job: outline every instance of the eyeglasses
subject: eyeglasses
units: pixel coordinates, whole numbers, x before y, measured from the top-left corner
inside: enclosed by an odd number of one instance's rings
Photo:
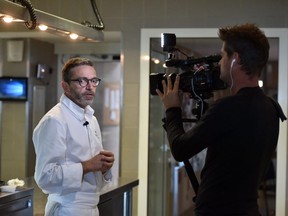
[[[84,77],[83,78],[73,79],[73,80],[71,79],[70,81],[77,81],[81,87],[86,87],[89,83],[90,80],[90,84],[91,83],[93,87],[95,87],[99,85],[101,80],[100,78],[96,78],[88,79]]]

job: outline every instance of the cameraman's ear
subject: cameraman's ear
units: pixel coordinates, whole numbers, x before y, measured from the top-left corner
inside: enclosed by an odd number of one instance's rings
[[[234,52],[233,57],[231,64],[232,64],[232,61],[234,65],[236,61],[238,64],[239,62],[239,54],[236,52]]]

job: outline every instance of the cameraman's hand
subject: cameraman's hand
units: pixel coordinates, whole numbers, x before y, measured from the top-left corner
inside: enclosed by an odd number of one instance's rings
[[[181,76],[177,75],[173,87],[172,84],[171,78],[172,77],[168,76],[167,81],[167,86],[166,83],[164,80],[162,81],[163,89],[163,93],[158,89],[156,89],[156,91],[158,95],[161,99],[166,109],[166,110],[173,107],[180,107],[181,105],[181,103],[179,93],[179,89],[180,77]]]

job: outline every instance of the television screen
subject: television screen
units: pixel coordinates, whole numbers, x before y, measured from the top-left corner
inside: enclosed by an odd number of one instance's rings
[[[27,100],[27,98],[28,81],[27,77],[0,77],[0,100],[4,100],[25,101]]]

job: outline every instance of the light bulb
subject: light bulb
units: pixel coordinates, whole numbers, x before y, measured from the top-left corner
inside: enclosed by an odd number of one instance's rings
[[[159,59],[155,59],[154,62],[155,64],[159,64],[160,62],[160,60]]]
[[[46,31],[48,28],[48,26],[41,24],[37,27],[42,31]]]
[[[13,17],[9,16],[5,16],[4,18],[3,16],[3,21],[6,23],[11,23],[13,21]]]
[[[78,35],[74,33],[72,33],[69,35],[71,39],[76,40],[78,37]]]

